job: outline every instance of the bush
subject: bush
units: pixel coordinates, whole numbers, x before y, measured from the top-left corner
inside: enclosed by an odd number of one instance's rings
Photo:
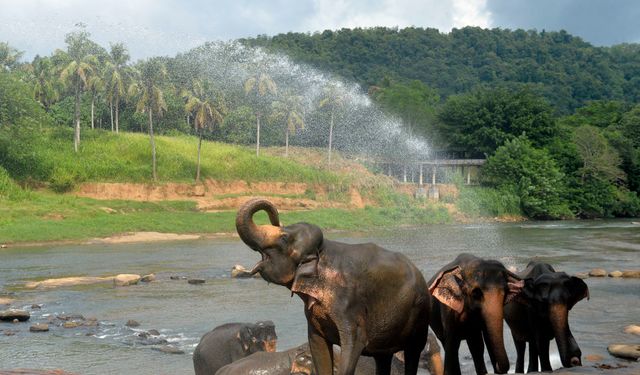
[[[0,166],[0,198],[4,198],[14,200],[18,200],[26,198],[28,194],[25,190],[21,189],[13,180],[5,169]]]
[[[522,215],[520,198],[515,191],[507,189],[498,189],[482,187],[461,187],[457,205],[458,209],[462,212],[473,217],[486,216],[518,216]]]

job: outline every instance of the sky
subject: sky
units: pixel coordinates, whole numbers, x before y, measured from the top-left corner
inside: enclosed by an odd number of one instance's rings
[[[94,41],[108,49],[109,43],[124,42],[135,59],[161,55],[173,56],[209,41],[233,39],[290,32],[311,32],[343,28],[385,26],[399,28],[410,26],[436,28],[443,32],[466,26],[479,26],[485,28],[531,29],[553,31],[563,29],[595,45],[604,46],[628,42],[640,42],[640,1],[632,0],[350,0],[107,0],[0,0],[0,42],[6,42],[24,53],[24,59],[31,60],[36,54],[49,55],[57,48],[65,48],[64,37],[78,23],[83,23]]]

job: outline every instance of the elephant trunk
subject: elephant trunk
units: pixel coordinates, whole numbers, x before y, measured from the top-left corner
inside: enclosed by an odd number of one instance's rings
[[[244,204],[237,212],[236,221],[236,229],[242,241],[255,251],[260,251],[271,246],[276,241],[280,234],[280,225],[278,211],[269,201],[262,199],[252,199]],[[256,225],[253,220],[253,215],[260,210],[266,211],[272,225]]]
[[[507,373],[509,369],[509,360],[504,346],[503,331],[503,319],[504,315],[503,308],[505,295],[503,291],[499,289],[495,289],[485,294],[481,312],[484,323],[483,334],[495,373],[500,374]]]
[[[562,304],[552,304],[549,308],[549,315],[552,328],[560,356],[563,367],[570,367],[581,366],[581,353],[579,348],[569,329],[568,320],[568,309],[566,305]]]

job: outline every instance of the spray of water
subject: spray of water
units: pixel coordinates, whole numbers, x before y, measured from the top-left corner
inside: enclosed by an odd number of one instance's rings
[[[205,44],[183,55],[179,55],[176,60],[183,65],[191,67],[193,74],[209,80],[226,93],[235,93],[236,97],[242,98],[243,83],[251,76],[266,74],[277,84],[279,96],[287,93],[302,97],[303,115],[306,125],[304,130],[298,132],[292,139],[294,143],[303,146],[325,147],[328,143],[329,135],[330,111],[325,107],[321,109],[319,104],[329,93],[338,99],[339,105],[335,105],[334,114],[333,146],[346,154],[391,160],[407,160],[427,159],[429,148],[426,141],[408,134],[401,120],[382,111],[358,85],[329,75],[311,67],[295,63],[285,56],[266,52],[262,49],[247,47],[235,42],[215,42]],[[278,99],[276,95],[266,95],[259,99],[263,104],[254,101],[253,105],[263,105],[267,108],[266,102]]]

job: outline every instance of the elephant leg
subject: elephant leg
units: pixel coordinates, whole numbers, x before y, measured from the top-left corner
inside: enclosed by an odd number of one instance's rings
[[[392,354],[386,354],[382,355],[378,355],[374,357],[376,365],[376,375],[390,375],[391,369],[391,364],[393,356]]]
[[[477,330],[469,334],[467,338],[467,344],[472,355],[474,366],[476,370],[476,374],[481,375],[487,374],[486,364],[484,358],[484,344],[481,331]]]
[[[333,349],[331,344],[327,341],[308,324],[308,337],[309,345],[315,369],[317,375],[333,375]]]
[[[363,339],[365,336],[361,331],[361,327],[357,326],[354,327],[345,326],[337,328],[340,334],[341,358],[337,375],[354,375],[358,360],[365,346]]]
[[[544,339],[540,339],[539,342],[538,355],[540,359],[540,363],[541,371],[553,371],[550,363],[549,354],[549,340]]]
[[[461,375],[461,372],[459,360],[459,349],[460,341],[452,338],[448,338],[444,344],[445,350],[445,375]]]
[[[526,341],[521,341],[514,338],[514,342],[517,354],[516,364],[515,369],[515,373],[524,373],[524,359],[526,348]]]
[[[538,346],[537,342],[531,341],[528,342],[529,348],[529,362],[528,366],[527,373],[536,372],[538,371]]]
[[[421,353],[426,343],[426,336],[424,342],[420,342],[410,347],[404,349],[404,359],[405,375],[416,375],[418,370],[420,358]]]

